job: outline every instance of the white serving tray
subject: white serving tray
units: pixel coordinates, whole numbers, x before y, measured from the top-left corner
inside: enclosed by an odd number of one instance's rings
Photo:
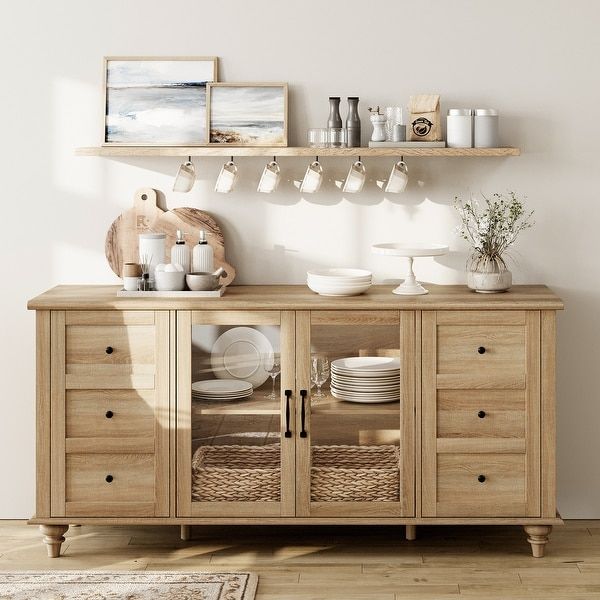
[[[189,290],[181,291],[127,291],[123,289],[117,291],[117,297],[138,297],[159,298],[217,298],[223,296],[227,286],[222,286],[216,290],[208,291],[193,291]]]

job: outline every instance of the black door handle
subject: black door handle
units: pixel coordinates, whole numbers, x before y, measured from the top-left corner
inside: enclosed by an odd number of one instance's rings
[[[302,399],[301,410],[301,427],[300,438],[307,438],[306,423],[306,410],[305,403],[307,395],[307,390],[303,389],[299,391]]]
[[[479,348],[478,346],[477,352],[480,354],[485,354],[486,350],[486,348],[482,346],[480,346]]]
[[[285,390],[286,402],[285,414],[286,422],[286,429],[284,435],[287,439],[292,437],[292,433],[290,429],[290,399],[292,394],[292,390]]]

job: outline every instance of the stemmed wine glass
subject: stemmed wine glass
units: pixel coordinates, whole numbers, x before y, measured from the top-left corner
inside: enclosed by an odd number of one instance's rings
[[[311,357],[311,382],[317,386],[317,392],[312,396],[316,399],[322,399],[326,397],[321,388],[325,382],[329,379],[330,373],[330,363],[328,357],[321,355],[316,355]]]
[[[268,358],[266,363],[264,367],[266,371],[272,379],[272,392],[266,397],[269,399],[275,400],[279,398],[275,391],[275,381],[277,377],[281,371],[281,363],[279,355],[275,354]]]

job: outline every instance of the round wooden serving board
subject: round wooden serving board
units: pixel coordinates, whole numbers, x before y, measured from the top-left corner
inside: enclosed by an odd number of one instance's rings
[[[111,268],[115,274],[121,277],[123,264],[127,262],[139,263],[138,248],[138,234],[147,232],[166,233],[166,250],[165,263],[170,262],[170,249],[175,243],[177,229],[187,234],[187,242],[191,251],[197,242],[201,228],[208,232],[208,242],[214,251],[214,263],[215,269],[223,266],[228,276],[222,280],[224,285],[229,285],[235,277],[235,269],[226,261],[223,235],[216,221],[208,214],[197,209],[187,207],[164,211],[157,205],[157,192],[151,188],[143,188],[136,191],[134,197],[134,207],[121,214],[112,224],[107,233],[105,245],[105,254]]]

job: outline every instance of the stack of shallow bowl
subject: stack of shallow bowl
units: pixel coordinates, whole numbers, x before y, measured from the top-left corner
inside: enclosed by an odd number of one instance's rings
[[[329,269],[312,270],[307,272],[307,285],[313,291],[321,295],[328,296],[351,296],[361,294],[368,290],[372,283],[372,272],[360,269],[333,268]]]

